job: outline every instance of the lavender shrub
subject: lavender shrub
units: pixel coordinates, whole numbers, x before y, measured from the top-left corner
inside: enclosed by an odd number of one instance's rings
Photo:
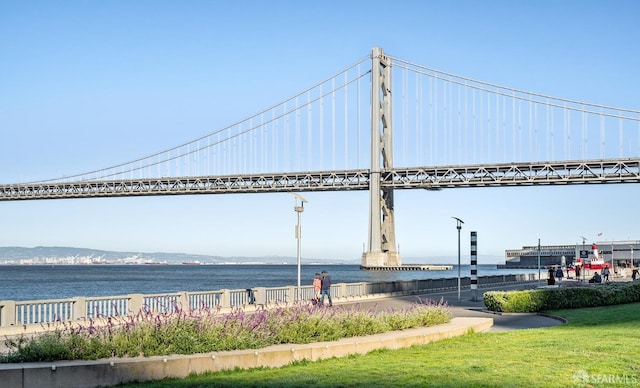
[[[408,309],[379,311],[337,307],[323,308],[307,303],[299,303],[267,309],[263,307],[249,313],[239,308],[225,315],[210,309],[196,310],[184,310],[176,306],[168,313],[155,313],[144,309],[134,316],[107,319],[106,324],[100,325],[91,320],[87,326],[74,327],[65,324],[62,329],[29,338],[7,339],[6,343],[10,350],[8,354],[0,356],[0,362],[27,362],[163,355],[204,353],[217,351],[261,348],[272,344],[295,343],[299,344],[322,341],[330,341],[348,337],[367,335],[422,326],[430,326],[449,322],[453,315],[446,304],[419,300]]]

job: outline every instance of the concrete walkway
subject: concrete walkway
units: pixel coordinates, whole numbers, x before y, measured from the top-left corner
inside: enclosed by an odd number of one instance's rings
[[[494,319],[494,325],[484,332],[498,332],[522,329],[540,328],[556,326],[564,323],[562,320],[534,313],[528,314],[506,314],[494,313],[487,311],[482,300],[483,293],[490,290],[508,290],[537,288],[538,281],[530,283],[513,285],[502,285],[494,287],[478,289],[476,292],[478,301],[472,301],[471,291],[462,289],[460,293],[460,300],[458,300],[458,291],[442,291],[408,296],[394,297],[349,303],[336,304],[341,306],[356,305],[369,309],[383,309],[402,308],[414,303],[419,298],[423,300],[431,300],[437,302],[444,301],[451,307],[454,317],[473,317],[490,318]]]
[[[0,378],[3,387],[42,387],[52,388],[73,386],[89,388],[114,385],[134,381],[158,380],[167,377],[185,377],[190,374],[236,368],[246,368],[262,366],[277,367],[304,359],[315,360],[367,352],[382,348],[396,349],[464,334],[470,330],[486,332],[546,327],[562,324],[560,320],[535,314],[493,314],[485,311],[481,295],[489,289],[477,290],[478,301],[472,301],[470,290],[461,291],[459,300],[457,290],[398,297],[389,297],[333,304],[347,309],[351,307],[378,309],[403,308],[415,303],[418,298],[436,301],[445,301],[450,305],[454,315],[452,322],[446,324],[353,338],[347,338],[336,341],[298,345],[276,345],[260,349],[205,353],[197,355],[178,355],[151,357],[118,358],[89,361],[66,361],[38,363],[6,364],[0,365]],[[500,286],[496,289],[519,289],[537,287],[535,283],[530,285]]]

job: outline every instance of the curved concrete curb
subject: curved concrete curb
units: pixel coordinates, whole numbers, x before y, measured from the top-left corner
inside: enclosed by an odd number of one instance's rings
[[[296,345],[297,344],[276,345],[261,349],[218,352],[193,355],[178,355],[161,357],[117,358],[92,361],[69,361],[46,363],[0,364],[0,380],[6,388],[39,387],[47,388],[60,387],[88,387],[111,386],[126,382],[157,380],[169,377],[185,377],[193,373],[200,373],[238,368],[279,367],[305,359],[313,361],[335,357],[342,357],[353,354],[364,354],[377,349],[397,349],[462,335],[471,331],[479,332],[487,330],[493,325],[493,318],[455,317],[450,323],[429,327],[424,327],[359,337],[347,338],[336,341]]]
[[[486,313],[495,314],[493,315],[512,316],[539,316],[551,318],[560,321],[564,324],[568,323],[568,320],[562,317],[540,312],[522,313],[499,312],[494,311],[485,309],[480,310]]]

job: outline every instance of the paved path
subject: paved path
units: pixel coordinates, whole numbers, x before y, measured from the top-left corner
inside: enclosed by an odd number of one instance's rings
[[[554,318],[533,314],[496,314],[486,311],[482,298],[483,293],[487,291],[497,289],[501,290],[534,288],[538,286],[537,281],[533,283],[491,287],[477,290],[477,297],[478,301],[471,301],[471,290],[461,290],[460,295],[460,300],[458,300],[458,291],[444,291],[407,296],[379,299],[354,303],[366,308],[378,308],[382,309],[393,308],[399,308],[407,306],[415,302],[418,298],[425,299],[429,299],[437,302],[445,300],[450,307],[455,317],[489,317],[494,319],[494,326],[487,332],[499,332],[520,329],[551,327],[562,324],[562,321]]]

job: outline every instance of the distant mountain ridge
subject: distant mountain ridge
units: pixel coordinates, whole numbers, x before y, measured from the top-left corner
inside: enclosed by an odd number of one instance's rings
[[[183,253],[157,252],[140,252],[110,251],[87,248],[48,246],[39,246],[30,248],[24,247],[8,246],[10,247],[0,247],[0,264],[4,264],[22,261],[51,258],[90,257],[116,263],[128,259],[134,258],[138,262],[151,262],[172,264],[191,263],[198,262],[203,264],[246,263],[287,264],[297,264],[297,257],[275,256],[261,256],[257,257],[200,255]],[[436,259],[408,257],[403,257],[403,264],[456,264],[457,258],[453,256],[443,256]],[[339,264],[360,265],[360,258],[346,259],[320,259],[303,257],[305,264]],[[504,263],[504,257],[486,255],[478,257],[478,264],[493,264]],[[462,264],[469,264],[469,256],[463,258]]]
[[[292,257],[275,256],[253,257],[231,257],[162,252],[132,252],[110,251],[86,248],[68,247],[53,247],[39,246],[30,248],[12,246],[8,247],[0,247],[0,262],[14,262],[28,260],[58,259],[72,257],[90,257],[110,262],[116,262],[135,257],[139,261],[146,261],[173,264],[198,262],[203,263],[253,263],[258,262],[272,264],[296,264],[298,258]],[[329,262],[343,264],[357,264],[359,260],[319,260],[324,263]]]

